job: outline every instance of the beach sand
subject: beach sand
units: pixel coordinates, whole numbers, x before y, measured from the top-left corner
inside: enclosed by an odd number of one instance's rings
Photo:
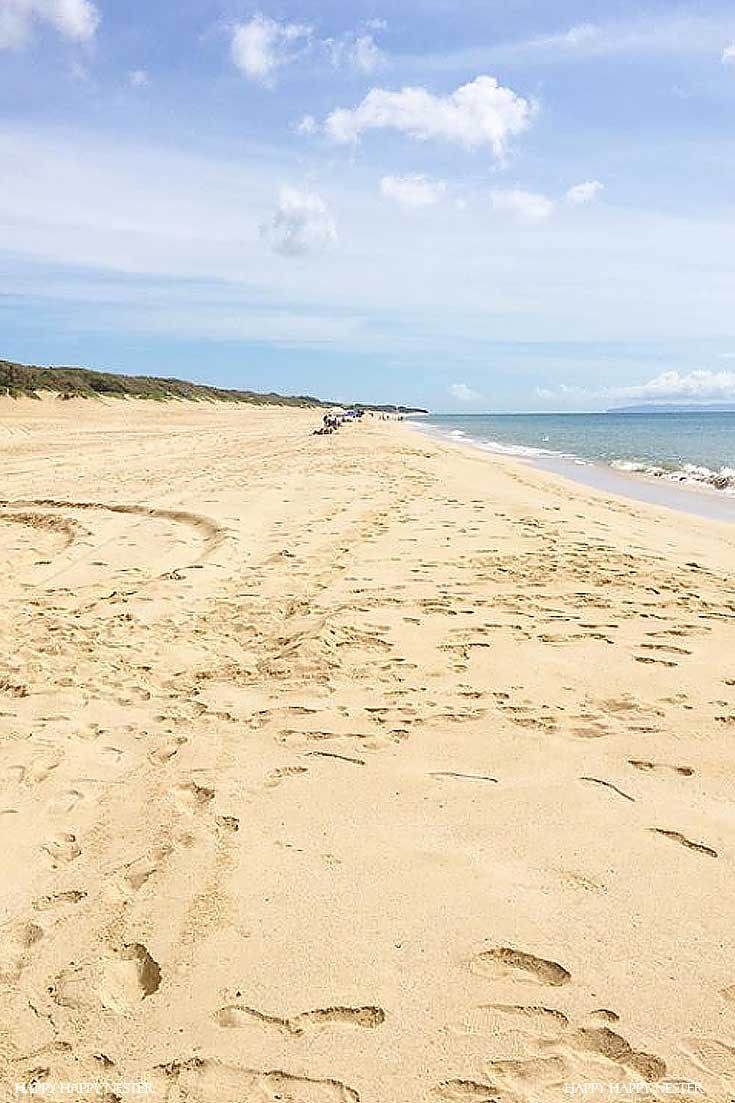
[[[218,405],[63,401],[51,397],[0,404],[0,885],[0,1082],[11,1099],[17,1085],[95,1083],[110,1103],[141,1081],[154,1100],[205,1103],[393,1103],[602,1099],[645,1085],[647,1099],[692,1099],[682,1080],[702,1086],[696,1098],[727,1103],[735,1097],[735,528],[600,494],[515,462],[436,443],[408,426],[374,420],[327,437],[312,436],[320,412]]]

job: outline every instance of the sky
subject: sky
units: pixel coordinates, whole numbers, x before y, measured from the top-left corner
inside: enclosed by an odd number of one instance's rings
[[[0,0],[0,358],[180,377],[231,387],[316,395],[334,400],[408,403],[446,412],[592,410],[638,401],[735,402],[735,5],[729,3],[606,0],[404,0],[399,6],[379,0],[275,0],[262,6],[226,0]]]

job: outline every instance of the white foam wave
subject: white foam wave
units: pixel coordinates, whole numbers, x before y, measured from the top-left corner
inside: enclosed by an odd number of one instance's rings
[[[530,457],[555,454],[550,450],[528,446],[516,445],[509,445],[496,441],[483,441],[477,442],[479,446],[487,450],[502,454],[509,455]]]
[[[679,468],[666,468],[658,465],[635,461],[612,461],[612,467],[623,472],[641,474],[645,476],[695,486],[705,486],[735,495],[735,469],[725,466],[716,471],[702,465],[686,464]]]

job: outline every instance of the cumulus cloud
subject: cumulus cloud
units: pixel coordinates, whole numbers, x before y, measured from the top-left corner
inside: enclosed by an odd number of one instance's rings
[[[599,180],[594,180],[581,183],[572,187],[567,191],[566,196],[567,201],[576,205],[587,205],[593,203],[604,189],[604,185]]]
[[[335,223],[324,200],[315,193],[302,191],[292,188],[281,188],[278,207],[272,219],[260,231],[270,242],[274,251],[285,256],[298,256],[319,252],[335,242],[338,237]]]
[[[455,400],[468,404],[475,403],[482,400],[483,396],[478,392],[471,388],[465,383],[455,383],[449,387],[448,392]]]
[[[735,44],[731,44],[724,49],[722,55],[722,60],[723,64],[735,64]]]
[[[555,208],[554,202],[544,195],[517,189],[497,190],[491,193],[491,204],[495,210],[514,214],[523,219],[531,221],[541,221],[551,216]]]
[[[421,208],[435,205],[442,199],[448,187],[444,181],[435,181],[422,174],[415,174],[401,177],[393,176],[384,176],[380,183],[380,189],[383,196],[396,202],[406,208]]]
[[[150,85],[150,77],[146,70],[139,69],[128,71],[128,82],[131,87],[136,88],[141,88]]]
[[[273,87],[278,70],[290,64],[309,51],[321,51],[336,68],[348,67],[365,74],[373,73],[384,65],[387,56],[377,43],[373,32],[385,29],[385,24],[379,21],[370,21],[357,30],[349,32],[337,38],[317,38],[311,26],[277,21],[259,12],[246,22],[232,26],[231,50],[233,61],[245,76],[268,87]]]
[[[333,141],[344,144],[356,142],[365,131],[376,129],[393,129],[421,141],[432,140],[450,142],[471,150],[490,145],[497,159],[504,157],[510,139],[528,128],[533,120],[535,108],[531,102],[500,84],[494,77],[481,76],[447,96],[436,96],[422,87],[405,87],[397,93],[374,87],[355,109],[337,109],[327,117],[325,131]]]
[[[54,28],[64,37],[73,41],[87,41],[94,37],[101,18],[96,5],[90,0],[0,0],[0,49],[17,49],[23,47],[31,38],[35,24],[44,24]]]
[[[247,22],[238,24],[232,28],[231,53],[233,62],[246,77],[267,87],[272,87],[278,70],[292,61],[309,41],[312,29],[301,24],[281,23],[261,14],[257,14]]]
[[[616,398],[636,399],[643,401],[735,401],[735,372],[722,371],[698,370],[683,374],[675,370],[670,370],[641,385],[615,389],[614,394]]]

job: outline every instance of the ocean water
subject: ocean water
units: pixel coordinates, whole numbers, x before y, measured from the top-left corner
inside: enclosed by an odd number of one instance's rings
[[[431,433],[463,443],[473,444],[491,452],[526,457],[554,469],[593,466],[606,466],[622,473],[636,474],[671,484],[675,483],[735,497],[735,413],[668,412],[662,413],[528,414],[486,415],[437,415],[420,419],[422,424]]]

